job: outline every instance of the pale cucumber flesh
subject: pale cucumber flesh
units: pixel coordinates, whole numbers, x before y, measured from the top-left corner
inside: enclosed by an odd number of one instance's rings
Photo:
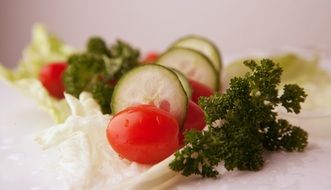
[[[167,111],[176,118],[180,126],[182,125],[186,116],[186,111],[187,103],[188,99],[185,91],[180,81],[174,72],[169,69],[159,65],[145,65],[134,68],[130,71],[121,78],[115,88],[112,98],[112,109],[115,114],[119,112],[128,107],[141,104],[151,104],[156,106]]]
[[[191,49],[185,48],[172,48],[160,56],[160,57],[156,63],[167,67],[176,69],[180,71],[188,78],[199,82],[215,90],[219,90],[219,75],[208,58],[201,53],[197,51]]]

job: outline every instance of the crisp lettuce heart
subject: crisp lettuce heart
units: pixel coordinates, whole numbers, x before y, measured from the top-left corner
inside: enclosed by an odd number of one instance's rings
[[[64,123],[56,125],[46,129],[36,136],[35,141],[45,150],[55,151],[58,157],[55,157],[51,154],[46,154],[50,165],[56,165],[56,169],[63,178],[67,181],[68,189],[114,189],[114,187],[124,183],[129,179],[138,176],[150,167],[121,159],[108,143],[106,135],[106,128],[112,116],[102,113],[100,107],[92,97],[91,93],[83,92],[78,99],[66,93],[65,98],[70,108],[71,113],[67,118]]]
[[[58,100],[50,96],[46,89],[42,85],[38,79],[39,72],[42,66],[54,61],[65,61],[69,55],[73,52],[73,49],[59,40],[55,35],[49,33],[44,26],[40,24],[36,24],[33,28],[32,36],[32,40],[28,46],[23,50],[23,56],[16,69],[12,70],[6,68],[0,63],[0,78],[17,88],[25,94],[35,99],[39,106],[50,114],[54,118],[55,122],[62,122],[69,115],[69,110],[67,105],[64,100]]]

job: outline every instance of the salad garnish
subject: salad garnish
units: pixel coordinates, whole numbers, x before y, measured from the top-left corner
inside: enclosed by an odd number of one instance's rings
[[[264,152],[281,150],[288,151],[304,151],[308,143],[308,133],[302,129],[277,116],[277,108],[282,107],[289,113],[300,114],[301,106],[307,96],[304,89],[295,84],[286,84],[281,82],[283,71],[281,65],[269,59],[243,61],[249,72],[236,77],[229,80],[229,87],[223,95],[220,91],[220,76],[223,68],[220,54],[217,47],[210,40],[196,36],[187,36],[177,41],[166,51],[161,54],[152,53],[142,61],[146,64],[140,65],[139,50],[120,40],[110,46],[100,37],[92,37],[88,40],[84,51],[72,53],[73,50],[37,26],[35,42],[29,47],[23,62],[16,73],[0,67],[0,72],[8,80],[22,87],[30,85],[30,93],[36,89],[41,89],[38,98],[63,123],[47,129],[35,139],[45,149],[56,147],[65,149],[64,161],[73,168],[73,177],[80,170],[79,185],[87,189],[93,186],[94,175],[99,176],[101,183],[106,184],[108,175],[123,180],[120,175],[110,175],[106,168],[123,174],[127,171],[134,171],[129,175],[128,187],[151,188],[171,178],[180,179],[184,176],[197,175],[204,177],[216,177],[219,173],[217,166],[222,162],[227,170],[244,170],[257,171],[264,166]],[[135,165],[144,166],[135,172]],[[48,68],[56,72],[49,76]],[[291,58],[296,63],[297,57]],[[116,184],[116,180],[108,184]],[[135,178],[136,173],[142,174]],[[71,115],[67,112],[70,107]]]
[[[331,89],[331,75],[323,65],[322,61],[319,54],[316,53],[309,56],[307,56],[307,49],[300,49],[298,50],[294,49],[286,52],[287,53],[275,54],[267,57],[271,59],[276,63],[278,63],[283,70],[281,78],[281,82],[279,86],[282,87],[287,83],[294,83],[299,85],[304,88],[306,93],[309,94],[305,101],[302,105],[302,112],[306,115],[307,113],[316,112],[323,114],[329,112],[331,106],[331,102],[327,100],[329,100]],[[224,84],[227,85],[229,84],[231,78],[238,76],[243,76],[250,70],[241,63],[245,60],[250,59],[258,61],[262,60],[264,57],[254,56],[243,58],[234,61],[228,64],[224,69]],[[286,115],[285,111],[279,110]],[[311,50],[308,52],[313,53]]]
[[[307,95],[302,88],[295,84],[289,84],[284,86],[284,93],[279,96],[277,86],[279,85],[282,72],[281,67],[272,61],[264,58],[259,65],[256,61],[244,61],[244,64],[252,71],[243,77],[236,77],[230,80],[230,88],[226,90],[225,94],[216,94],[210,97],[204,97],[200,99],[199,104],[205,112],[208,129],[202,132],[190,131],[185,134],[185,142],[186,146],[175,154],[175,158],[170,164],[171,169],[177,171],[186,176],[193,174],[197,174],[206,177],[214,177],[219,174],[215,167],[223,160],[226,170],[232,170],[236,168],[240,170],[251,170],[255,171],[261,169],[264,163],[263,154],[265,150],[276,151],[276,150],[295,151],[303,151],[307,144],[307,140],[308,136],[307,132],[300,128],[292,125],[286,120],[277,118],[277,113],[274,109],[278,106],[284,106],[288,112],[300,113],[300,104],[304,101]]]
[[[93,37],[88,40],[86,50],[85,52],[71,55],[68,59],[68,66],[63,76],[63,80],[66,92],[77,97],[78,97],[80,93],[84,91],[91,92],[94,98],[100,105],[103,113],[111,113],[110,103],[112,94],[117,81],[121,76],[131,69],[138,65],[139,51],[123,41],[118,41],[108,49],[108,48],[104,40],[99,37]]]
[[[68,116],[70,111],[66,102],[63,98],[60,100],[51,96],[49,92],[41,82],[39,79],[40,72],[43,67],[47,67],[50,63],[59,62],[65,62],[68,56],[74,52],[73,48],[59,39],[56,35],[49,33],[44,25],[40,24],[34,24],[32,32],[32,38],[30,43],[24,48],[22,56],[17,67],[13,70],[5,67],[0,63],[0,79],[2,79],[10,85],[18,89],[23,94],[33,99],[38,105],[42,109],[51,115],[55,122],[60,123],[64,121]]]

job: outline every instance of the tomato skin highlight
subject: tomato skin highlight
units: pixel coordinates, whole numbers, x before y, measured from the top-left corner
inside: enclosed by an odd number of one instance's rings
[[[204,113],[200,106],[191,100],[189,100],[188,105],[187,115],[184,123],[183,130],[186,130],[195,129],[199,131],[201,131],[205,126]]]
[[[149,52],[145,57],[142,62],[144,64],[152,64],[156,62],[160,55],[158,54],[160,53],[153,52]]]
[[[184,135],[184,133],[190,130],[194,129],[200,131],[202,131],[206,125],[205,120],[204,112],[203,111],[196,103],[191,100],[189,100],[188,104],[188,108],[186,117],[183,128],[182,133],[179,134],[179,141],[180,145],[183,145]]]
[[[116,114],[110,121],[106,131],[108,140],[113,149],[123,158],[143,164],[155,164],[163,160],[175,152],[179,145],[178,139],[179,127],[176,119],[167,112],[151,105],[139,105],[130,107]]]
[[[64,98],[64,93],[65,89],[64,86],[62,79],[63,74],[67,67],[67,64],[64,62],[54,62],[48,64],[41,68],[39,75],[39,79],[44,87],[46,88],[50,95],[58,99],[60,99]]]
[[[191,79],[189,79],[189,82],[192,89],[192,98],[191,98],[197,105],[199,97],[203,96],[204,97],[208,97],[214,94],[214,91],[210,88],[201,83]]]

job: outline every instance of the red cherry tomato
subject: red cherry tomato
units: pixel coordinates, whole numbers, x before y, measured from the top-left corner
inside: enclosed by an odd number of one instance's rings
[[[150,54],[149,52],[143,60],[143,63],[146,64],[151,64],[155,62],[157,62],[155,61],[159,58],[159,54],[155,52],[150,52]]]
[[[183,128],[182,133],[179,134],[179,142],[181,146],[183,143],[184,136],[182,135],[187,131],[188,131],[192,129],[195,129],[199,131],[203,130],[206,124],[204,119],[205,119],[203,110],[195,103],[191,100],[189,100],[188,105],[187,113]]]
[[[191,98],[197,105],[198,103],[198,98],[202,96],[204,97],[208,97],[214,94],[214,91],[208,87],[201,83],[193,80],[189,79],[189,82],[191,86],[192,90],[192,98]]]
[[[175,152],[178,147],[178,139],[179,127],[176,119],[167,112],[151,105],[141,105],[130,107],[118,113],[112,118],[107,128],[107,137],[109,142],[112,147],[120,156],[129,160],[144,164],[154,164],[163,160]]]
[[[118,80],[114,79],[113,80],[109,80],[108,83],[109,85],[114,86],[117,84]]]
[[[56,62],[48,64],[41,68],[41,70],[39,74],[39,79],[43,85],[52,96],[56,98],[60,99],[64,97],[64,86],[62,80],[62,76],[67,67],[67,64],[63,62]]]

